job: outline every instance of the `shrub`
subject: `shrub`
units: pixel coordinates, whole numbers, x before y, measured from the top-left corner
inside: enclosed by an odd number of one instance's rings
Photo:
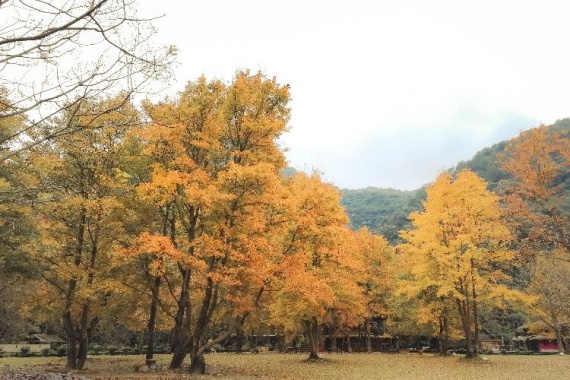
[[[31,353],[30,347],[26,346],[24,346],[20,348],[19,353],[21,357],[26,357],[30,356],[30,351]]]
[[[103,346],[102,346],[98,344],[94,344],[91,348],[92,353],[95,355],[100,355],[103,350]]]
[[[50,350],[51,352],[50,348],[45,348],[41,350],[41,356],[46,357],[48,357],[50,354]]]
[[[108,346],[108,351],[109,355],[117,355],[118,353],[118,348],[116,346],[110,345],[112,346]]]
[[[57,355],[58,357],[62,357],[67,355],[67,351],[65,346],[61,346],[57,348]]]

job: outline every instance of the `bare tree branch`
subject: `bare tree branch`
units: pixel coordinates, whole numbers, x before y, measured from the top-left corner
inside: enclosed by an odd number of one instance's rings
[[[136,10],[136,0],[0,0],[0,163],[39,144],[62,135],[76,132],[87,126],[62,126],[55,130],[50,120],[83,100],[94,100],[126,93],[126,100],[135,95],[150,92],[158,85],[171,77],[170,68],[176,54],[176,49],[169,47],[156,48],[149,41],[156,32],[152,24],[153,18],[138,18]],[[21,125],[13,127],[17,120]]]

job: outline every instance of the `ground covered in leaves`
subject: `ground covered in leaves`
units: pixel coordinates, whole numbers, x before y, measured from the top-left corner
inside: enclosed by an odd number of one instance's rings
[[[401,380],[405,379],[422,380],[442,379],[465,380],[497,379],[506,380],[537,380],[559,378],[566,378],[570,372],[570,356],[550,355],[509,356],[503,355],[486,356],[475,362],[466,360],[459,356],[442,357],[428,354],[421,355],[405,353],[397,354],[323,354],[324,361],[306,361],[306,354],[293,354],[263,353],[259,354],[210,354],[206,358],[210,375],[198,376],[191,376],[182,371],[168,371],[166,366],[170,357],[166,355],[158,355],[158,369],[148,372],[136,371],[144,362],[144,357],[126,356],[99,356],[88,359],[86,370],[69,372],[64,369],[64,360],[60,358],[0,358],[0,380],[20,379],[41,380],[47,379],[132,380],[224,379],[248,380],[253,379],[266,379],[270,380],[297,379],[330,379],[364,380],[368,379]]]

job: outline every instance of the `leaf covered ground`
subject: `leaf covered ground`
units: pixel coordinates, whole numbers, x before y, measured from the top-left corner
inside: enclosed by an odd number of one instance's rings
[[[127,356],[100,356],[89,359],[85,370],[71,374],[75,376],[92,380],[133,380],[142,379],[162,380],[195,379],[234,379],[239,380],[262,379],[275,380],[291,379],[327,379],[364,380],[368,379],[399,380],[409,379],[418,380],[448,379],[459,380],[491,379],[512,380],[537,380],[559,378],[565,378],[570,372],[570,357],[555,355],[505,356],[501,355],[482,357],[485,359],[476,362],[468,361],[459,356],[443,357],[425,354],[421,355],[404,353],[398,354],[323,354],[324,361],[316,362],[308,362],[303,354],[285,354],[263,353],[258,355],[248,354],[211,354],[206,357],[208,368],[215,374],[200,376],[191,376],[182,371],[171,371],[164,369],[155,372],[141,373],[134,370],[144,362],[143,357]],[[0,379],[8,379],[16,373],[38,374],[47,373],[67,373],[64,368],[64,360],[60,358],[0,358]],[[166,365],[170,357],[166,355],[160,355],[157,363]]]

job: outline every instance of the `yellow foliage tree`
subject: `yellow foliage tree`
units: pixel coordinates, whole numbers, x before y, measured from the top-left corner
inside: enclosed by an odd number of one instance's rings
[[[276,290],[271,308],[272,324],[283,326],[287,334],[294,335],[304,331],[308,339],[309,357],[318,360],[319,341],[321,325],[333,318],[335,312],[343,318],[342,324],[353,326],[358,325],[366,316],[366,304],[363,290],[358,285],[359,274],[363,272],[363,262],[360,255],[352,249],[356,246],[347,225],[349,219],[340,204],[340,192],[330,185],[324,183],[316,173],[311,176],[300,173],[286,182],[289,193],[287,213],[284,219],[282,234],[276,245],[280,247],[282,259],[275,268],[273,283]]]
[[[570,272],[570,263],[564,259],[556,259],[557,252],[553,252],[551,256],[538,256],[534,268],[532,280],[528,289],[529,293],[537,297],[530,310],[547,329],[553,332],[556,337],[560,352],[565,352],[569,349],[563,335],[563,327],[570,323],[570,305],[568,302],[570,295],[570,285],[567,280]]]
[[[486,189],[486,183],[471,171],[461,171],[455,178],[445,172],[427,189],[427,198],[424,204],[424,211],[411,214],[413,229],[402,231],[401,236],[407,242],[400,247],[409,264],[410,278],[401,282],[401,291],[411,297],[418,297],[432,307],[423,310],[432,312],[437,310],[442,318],[446,316],[446,308],[454,307],[460,316],[461,327],[467,342],[468,357],[477,356],[479,325],[479,304],[488,304],[501,307],[503,302],[523,300],[525,296],[519,292],[508,288],[505,283],[509,278],[504,270],[514,265],[514,254],[507,248],[512,236],[507,227],[501,220],[501,214],[498,197]]]
[[[90,336],[102,319],[118,288],[116,279],[112,275],[114,252],[120,247],[119,238],[124,232],[119,216],[125,211],[117,196],[126,189],[118,168],[122,159],[121,142],[125,130],[124,125],[138,122],[138,112],[129,104],[118,97],[94,103],[85,103],[74,105],[59,123],[82,124],[87,117],[97,128],[62,137],[52,144],[35,148],[26,157],[32,165],[28,168],[29,176],[35,175],[40,189],[34,204],[34,217],[36,228],[36,242],[28,244],[26,248],[43,280],[37,298],[50,301],[41,305],[47,312],[60,314],[67,341],[67,368],[80,370],[85,364]],[[114,112],[100,113],[99,109],[113,108]]]

